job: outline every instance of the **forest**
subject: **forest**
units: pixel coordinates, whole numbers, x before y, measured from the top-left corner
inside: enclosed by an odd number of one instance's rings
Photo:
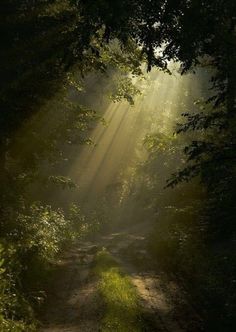
[[[232,332],[236,330],[236,135],[236,1],[229,0],[0,0],[0,7],[0,221],[0,332],[142,332]]]

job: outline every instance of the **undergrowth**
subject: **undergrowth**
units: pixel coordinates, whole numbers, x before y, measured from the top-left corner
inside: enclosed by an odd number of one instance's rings
[[[12,214],[12,218],[5,227],[2,227],[2,235],[0,238],[0,331],[7,332],[27,332],[36,331],[38,323],[36,317],[36,313],[47,296],[46,291],[48,284],[53,277],[54,273],[53,268],[58,257],[62,249],[72,244],[75,239],[87,235],[91,228],[85,217],[82,214],[78,206],[73,205],[67,214],[62,209],[53,209],[52,207],[43,205],[39,202],[27,207],[23,206],[17,210],[15,209]]]
[[[177,277],[182,284],[195,307],[204,319],[205,331],[210,332],[219,332],[224,331],[230,332],[234,330],[233,326],[236,326],[235,316],[236,284],[235,280],[236,262],[232,246],[227,243],[213,243],[206,240],[206,232],[203,225],[199,224],[199,214],[191,215],[190,211],[176,211],[163,217],[158,222],[155,230],[149,238],[149,251],[157,266],[164,270],[169,274],[171,273]]]

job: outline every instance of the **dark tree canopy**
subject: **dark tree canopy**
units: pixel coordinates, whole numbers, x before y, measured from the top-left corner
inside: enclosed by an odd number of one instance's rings
[[[236,40],[235,42],[236,6],[235,1],[227,0],[187,1],[173,0],[165,1],[153,0],[125,1],[103,0],[95,1],[91,0],[81,1],[66,0],[62,1],[28,1],[1,1],[1,8],[1,96],[1,118],[2,124],[1,131],[13,126],[25,114],[30,114],[32,108],[56,92],[58,79],[62,80],[65,73],[76,63],[86,61],[85,50],[89,49],[99,58],[99,51],[91,45],[91,40],[102,30],[105,43],[117,37],[124,46],[132,38],[143,51],[147,61],[149,71],[154,65],[165,69],[169,60],[181,61],[183,73],[197,64],[210,65],[216,69],[216,73],[212,79],[213,84],[218,91],[214,101],[218,105],[226,100],[233,113],[234,103]]]

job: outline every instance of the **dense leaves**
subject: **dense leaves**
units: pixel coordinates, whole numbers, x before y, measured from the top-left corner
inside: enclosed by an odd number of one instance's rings
[[[71,181],[55,171],[56,164],[69,160],[62,147],[78,143],[92,143],[87,136],[92,123],[98,120],[95,112],[77,102],[81,97],[80,93],[83,89],[83,79],[91,71],[104,75],[111,74],[115,83],[110,87],[112,100],[119,101],[124,97],[133,104],[133,96],[140,92],[133,85],[128,73],[132,76],[141,75],[140,63],[146,61],[148,72],[155,66],[169,72],[168,61],[179,61],[182,74],[195,69],[197,65],[203,68],[211,68],[210,80],[211,91],[206,92],[206,100],[198,104],[200,110],[194,114],[191,108],[183,114],[184,121],[177,127],[177,137],[194,134],[194,138],[185,149],[182,143],[176,145],[176,136],[150,135],[145,142],[151,156],[146,168],[154,173],[150,177],[154,183],[157,166],[155,156],[159,156],[159,164],[168,156],[167,173],[173,168],[173,175],[166,185],[174,187],[178,184],[199,176],[208,193],[204,203],[204,211],[199,212],[199,218],[204,220],[204,233],[209,240],[233,243],[236,234],[235,221],[236,214],[234,201],[236,184],[235,159],[236,109],[236,2],[231,0],[134,0],[130,1],[98,0],[2,0],[0,14],[1,47],[0,56],[0,185],[1,208],[0,225],[1,230],[0,289],[0,325],[2,329],[13,331],[29,330],[33,328],[30,307],[24,297],[20,282],[24,269],[30,268],[28,258],[41,259],[46,262],[56,254],[65,240],[64,235],[71,236],[70,218],[65,216],[63,211],[35,201],[30,194],[33,186],[56,184],[65,188],[74,186]],[[175,235],[170,255],[175,251],[185,252],[194,232],[189,228],[190,240],[180,242]],[[181,149],[186,157],[182,169],[176,169],[173,164],[177,155],[183,159]],[[82,232],[84,221],[78,210],[74,219],[79,219],[78,233]],[[155,195],[155,184],[152,183],[151,193]],[[30,317],[26,325],[21,320]],[[24,309],[19,311],[19,302]],[[180,230],[181,235],[189,232]]]

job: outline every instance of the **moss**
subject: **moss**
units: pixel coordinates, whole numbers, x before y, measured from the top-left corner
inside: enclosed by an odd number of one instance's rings
[[[135,332],[142,331],[142,313],[137,292],[130,279],[120,268],[114,259],[105,249],[97,253],[95,261],[95,266],[94,270],[99,279],[99,292],[104,305],[104,312],[101,324],[101,331],[104,332],[108,331],[127,332]]]

